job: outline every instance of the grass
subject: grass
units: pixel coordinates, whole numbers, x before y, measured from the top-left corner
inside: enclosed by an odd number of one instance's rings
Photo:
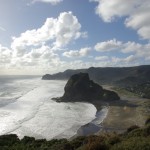
[[[115,91],[118,93],[120,93],[120,95],[125,95],[127,97],[139,97],[139,95],[135,93],[129,91],[124,88],[114,87],[111,89]]]

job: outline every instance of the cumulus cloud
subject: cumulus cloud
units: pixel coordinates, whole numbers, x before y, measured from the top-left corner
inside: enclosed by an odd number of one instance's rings
[[[143,49],[143,45],[142,45],[138,43],[129,41],[130,42],[124,43],[123,43],[121,47],[122,47],[121,51],[124,53],[129,53],[138,51],[142,51]]]
[[[125,61],[123,62],[130,62],[126,60],[131,60],[131,58],[136,57],[136,59],[138,58],[142,58],[146,60],[148,60],[150,57],[150,46],[149,42],[148,44],[142,44],[134,42],[129,41],[127,42],[118,41],[115,39],[107,41],[97,43],[95,46],[95,50],[102,53],[104,52],[108,52],[115,51],[117,55],[119,53],[129,55],[127,54],[133,55],[133,56],[123,60]],[[115,57],[114,62],[116,61],[117,63],[123,59],[120,58],[116,58]],[[94,60],[105,59],[105,56],[104,58],[100,56],[100,58],[98,57],[94,58],[96,59]]]
[[[6,47],[3,47],[1,44],[0,47],[0,66],[2,66],[10,63],[12,55],[12,51]]]
[[[63,56],[68,57],[83,57],[87,56],[89,52],[91,49],[90,47],[85,47],[87,48],[82,48],[79,50],[73,50],[67,51],[63,53]]]
[[[111,61],[113,65],[122,66],[133,66],[141,64],[140,63],[140,58],[134,55],[129,55],[129,56],[122,58],[117,57],[113,57],[112,56]]]
[[[89,1],[94,1],[98,3],[98,5],[96,8],[96,14],[97,14],[106,22],[112,22],[117,17],[126,17],[125,21],[125,25],[128,27],[135,29],[140,36],[144,39],[148,39],[150,40],[150,1],[148,0],[91,0]]]
[[[122,44],[122,42],[115,40],[117,39],[113,39],[111,40],[110,40],[98,43],[95,45],[95,50],[97,51],[104,52],[108,51],[106,52],[114,50],[119,49],[119,48]]]
[[[52,62],[53,60],[58,58],[58,55],[53,52],[50,47],[44,45],[39,48],[33,49],[30,51],[24,54],[23,56],[19,57],[15,55],[13,55],[14,57],[12,59],[12,64],[14,65],[16,64],[20,66],[22,65],[23,66],[39,66],[43,65],[41,66],[47,65],[47,64]]]
[[[55,51],[52,47],[45,44],[41,45],[37,47],[32,47],[28,50],[20,51],[16,54],[16,50],[10,49],[1,45],[0,46],[0,69],[4,71],[5,70],[9,71],[10,70],[15,72],[16,69],[19,73],[19,71],[23,73],[26,71],[26,73],[36,74],[37,73],[54,73],[60,71],[62,71],[69,68],[72,69],[87,68],[93,66],[97,67],[116,66],[130,66],[144,64],[148,63],[150,59],[150,44],[142,44],[134,42],[128,41],[130,42],[125,42],[119,41],[115,39],[112,39],[112,40],[101,42],[95,45],[101,45],[98,47],[100,51],[92,51],[94,52],[90,59],[86,59],[92,49],[91,47],[87,47],[79,49],[80,50],[60,51]],[[116,52],[108,55],[106,54],[109,54],[104,52],[108,52],[112,52],[110,51]],[[73,59],[68,59],[66,60],[62,55],[69,58],[75,58]],[[83,59],[81,58],[86,57]]]
[[[62,14],[61,12],[58,18],[47,18],[46,22],[44,24],[41,28],[30,30],[28,30],[20,35],[19,37],[13,37],[13,41],[11,45],[11,48],[16,51],[17,54],[22,55],[24,54],[29,47],[34,46],[34,47],[42,45],[48,42],[52,43],[51,44],[51,46],[55,47],[55,49],[65,46],[71,42],[73,40],[75,40],[82,36],[84,37],[86,33],[80,31],[81,29],[81,25],[78,20],[77,17],[72,14],[72,12],[63,12]]]
[[[96,8],[96,13],[106,22],[110,22],[114,20],[115,18],[116,17],[120,17],[128,15],[134,11],[139,4],[141,0],[120,0],[122,1],[118,0],[89,0],[92,1],[98,2],[98,6]]]
[[[99,56],[94,58],[96,59],[94,60],[101,61],[105,61],[109,60],[109,57],[107,56]]]
[[[32,3],[39,2],[49,3],[53,5],[55,5],[63,1],[64,0],[32,0]]]
[[[0,45],[0,68],[6,69],[8,73],[10,69],[12,71],[18,70],[21,74],[21,70],[23,74],[27,70],[32,74],[31,70],[35,70],[33,74],[37,72],[39,73],[40,71],[44,73],[46,71],[50,70],[53,72],[64,70],[65,66],[68,66],[68,62],[62,60],[62,53],[66,50],[66,46],[72,42],[73,40],[73,44],[78,38],[85,38],[88,36],[87,32],[82,32],[81,29],[81,25],[78,20],[76,16],[74,16],[72,12],[63,12],[56,18],[47,18],[45,22],[41,27],[36,29],[28,30],[20,34],[20,36],[16,37],[12,37],[12,39],[11,48],[4,47]],[[82,48],[77,52],[78,53],[73,55],[78,55],[78,57],[83,57],[87,55],[90,50],[90,48]],[[66,53],[66,57],[71,57],[71,55],[73,56],[70,51],[70,55]],[[7,65],[7,69],[5,68]]]
[[[48,60],[52,58],[57,57],[57,54],[56,54],[52,51],[50,47],[44,45],[41,47],[36,49],[32,49],[31,52],[30,51],[27,55],[31,57],[29,58],[37,59],[41,58],[46,60],[47,58]]]
[[[117,63],[122,63],[120,62],[126,63],[124,62],[128,63],[132,62],[137,59],[136,58],[134,55],[130,55],[130,56],[124,58],[112,57],[112,62]]]
[[[123,53],[127,53],[138,52],[143,51],[148,49],[149,45],[150,44],[142,44],[130,41],[129,41],[125,43],[121,41],[115,40],[117,39],[113,39],[111,40],[105,41],[97,43],[94,47],[96,51],[101,52],[119,51]]]

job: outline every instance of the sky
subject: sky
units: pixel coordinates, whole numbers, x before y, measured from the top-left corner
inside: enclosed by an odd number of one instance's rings
[[[40,75],[48,73],[51,74],[63,71],[67,69],[74,69],[94,67],[122,67],[144,65],[150,65],[150,0],[1,0],[0,3],[0,75]]]

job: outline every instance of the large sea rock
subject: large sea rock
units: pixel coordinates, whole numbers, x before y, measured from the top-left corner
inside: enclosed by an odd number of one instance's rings
[[[103,86],[101,86],[96,83],[95,83],[91,80],[90,79],[88,73],[77,73],[79,74],[72,75],[68,81],[64,89],[65,91],[64,95],[61,97],[56,99],[56,100],[61,101],[74,101],[72,102],[79,101],[86,101],[91,102],[95,100],[103,100],[107,101],[118,100],[121,98],[115,92],[106,90],[101,87]]]

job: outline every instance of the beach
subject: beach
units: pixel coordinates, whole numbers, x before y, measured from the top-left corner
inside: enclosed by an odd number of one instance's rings
[[[98,118],[97,114],[101,112],[102,111],[104,107],[108,109],[107,110],[104,115],[103,113],[100,123],[101,124],[95,124],[93,120],[89,123],[79,128],[79,129],[76,136],[85,135],[89,135],[94,134],[98,135],[102,133],[103,132],[113,132],[122,133],[126,131],[127,129],[128,128],[133,125],[137,125],[141,127],[144,126],[145,122],[145,121],[148,117],[150,113],[149,107],[147,106],[150,106],[150,100],[148,99],[142,98],[137,96],[130,92],[122,90],[119,90],[112,86],[107,85],[103,85],[103,88],[117,92],[121,99],[116,101],[108,102],[110,103],[99,101],[93,101],[92,103],[97,109],[96,117]]]
[[[106,117],[102,123],[102,131],[107,132],[112,131],[119,132],[123,132],[129,127],[133,125],[143,126],[145,124],[145,120],[146,120],[150,113],[150,111],[148,107],[146,106],[150,105],[150,100],[148,99],[141,98],[134,94],[130,92],[116,89],[115,88],[111,86],[105,85],[106,86],[102,86],[106,89],[112,90],[118,93],[121,99],[121,100],[109,103],[109,108],[108,113]]]

